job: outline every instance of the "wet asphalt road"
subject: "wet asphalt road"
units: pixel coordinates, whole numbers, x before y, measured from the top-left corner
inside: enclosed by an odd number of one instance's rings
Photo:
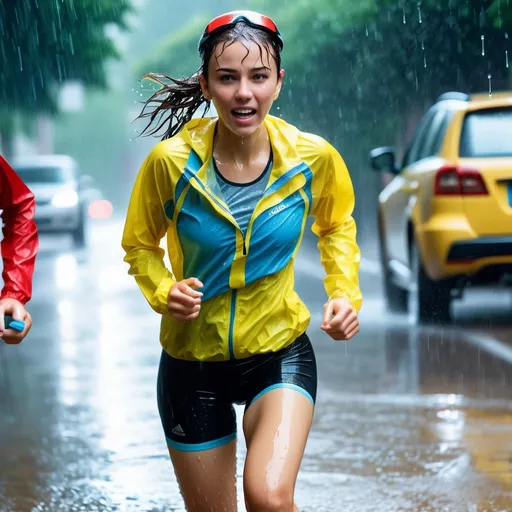
[[[444,329],[410,328],[405,317],[385,312],[380,293],[380,280],[371,249],[366,251],[360,279],[366,301],[361,314],[361,334],[348,344],[331,341],[319,328],[325,297],[314,237],[306,238],[297,263],[297,288],[314,315],[309,332],[317,353],[319,376],[318,406],[296,490],[296,500],[302,511],[392,511],[512,511],[512,294],[497,291],[473,292],[455,308],[457,323]],[[35,324],[28,338],[18,347],[0,345],[0,511],[173,511],[184,510],[167,452],[156,406],[156,378],[160,349],[158,341],[159,320],[146,303],[128,272],[119,246],[122,223],[110,222],[94,226],[90,251],[71,251],[67,239],[43,237],[35,275],[34,298],[29,305]],[[242,457],[245,449],[242,436],[237,447]],[[238,471],[242,474],[243,459],[239,456]]]

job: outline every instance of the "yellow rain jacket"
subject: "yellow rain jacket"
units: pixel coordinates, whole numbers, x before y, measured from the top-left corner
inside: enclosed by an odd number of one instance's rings
[[[315,218],[312,230],[319,238],[319,248],[326,275],[324,285],[329,298],[346,297],[358,311],[363,303],[358,280],[360,251],[356,242],[356,227],[353,219],[354,195],[350,176],[340,154],[322,138],[302,132],[278,118],[268,115],[265,121],[273,151],[273,165],[267,186],[252,215],[245,237],[218,192],[216,177],[207,171],[211,159],[216,118],[192,119],[175,137],[157,143],[144,162],[135,183],[129,205],[122,241],[129,269],[152,308],[162,315],[160,341],[167,353],[174,357],[187,360],[218,361],[277,351],[285,347],[307,330],[311,314],[294,289],[293,267],[309,214]],[[194,276],[204,284],[201,310],[198,318],[189,322],[177,321],[167,311],[167,296],[174,282]],[[172,272],[165,265],[161,240],[165,235]]]

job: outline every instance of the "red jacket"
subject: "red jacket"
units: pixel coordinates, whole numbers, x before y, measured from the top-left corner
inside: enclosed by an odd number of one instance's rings
[[[13,298],[24,304],[30,300],[32,293],[32,278],[34,270],[35,259],[38,248],[38,237],[36,225],[34,221],[35,201],[33,194],[2,156],[0,154],[0,210],[2,210],[3,230],[4,237],[1,243],[1,251],[3,262],[3,269],[2,276],[4,284],[0,294],[0,298]]]

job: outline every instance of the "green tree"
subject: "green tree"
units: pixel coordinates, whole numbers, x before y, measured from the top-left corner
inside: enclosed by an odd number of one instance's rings
[[[119,52],[106,30],[110,26],[116,26],[124,31],[128,28],[124,17],[133,9],[128,0],[80,0],[70,1],[40,0],[25,0],[20,2],[0,1],[0,99],[2,124],[0,131],[5,146],[12,134],[13,117],[17,114],[32,116],[40,112],[54,114],[58,112],[57,98],[60,86],[68,80],[79,80],[87,87],[106,88],[107,80],[104,65],[107,60],[119,58]]]

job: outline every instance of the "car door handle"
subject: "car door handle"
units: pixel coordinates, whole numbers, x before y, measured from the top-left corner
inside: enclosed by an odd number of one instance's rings
[[[414,193],[418,191],[419,189],[419,183],[415,181],[416,182],[408,182],[403,185],[402,188],[403,191],[409,193]]]

